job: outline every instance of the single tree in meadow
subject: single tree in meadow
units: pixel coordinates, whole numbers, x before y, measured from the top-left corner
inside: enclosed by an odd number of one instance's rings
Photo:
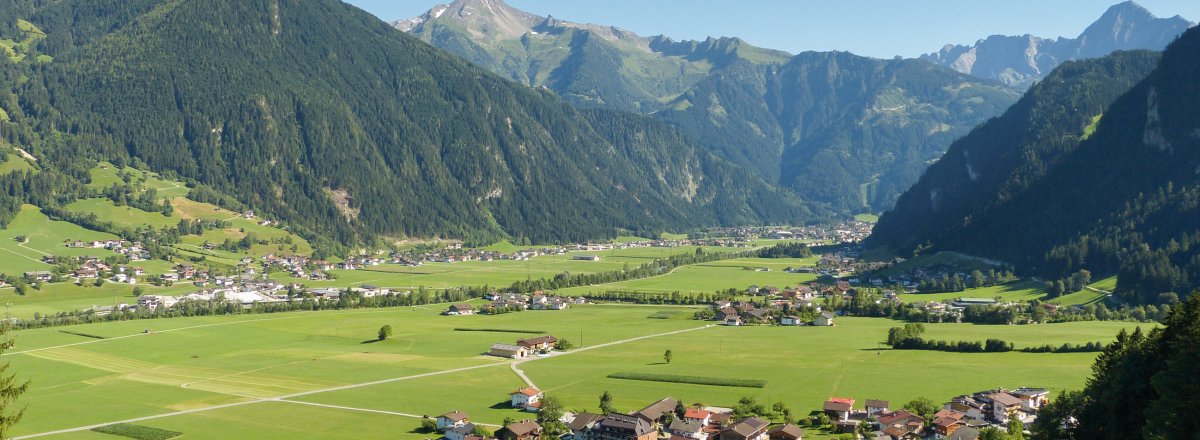
[[[605,392],[600,396],[600,401],[599,405],[600,411],[604,414],[609,414],[617,412],[614,408],[612,402],[613,399],[611,394],[607,391],[603,391]]]
[[[389,325],[383,325],[378,332],[378,340],[382,341],[385,340],[393,334],[393,328]]]
[[[672,350],[668,349],[664,352],[663,356],[664,360],[667,364],[670,364],[672,360],[673,356],[673,354]]]

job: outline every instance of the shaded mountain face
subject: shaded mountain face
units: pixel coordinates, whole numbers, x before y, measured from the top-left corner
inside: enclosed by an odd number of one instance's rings
[[[844,53],[806,53],[793,57],[785,53],[753,47],[735,38],[677,42],[661,36],[646,38],[616,28],[568,22],[518,11],[499,0],[461,0],[434,8],[420,17],[395,23],[396,27],[468,60],[521,83],[548,88],[573,104],[649,114],[675,125],[713,151],[815,201],[826,203],[843,213],[885,210],[954,139],[1013,103],[1019,95],[1000,84],[911,60],[877,60]]]
[[[1131,0],[1110,7],[1098,20],[1086,28],[1078,37],[1049,39],[1029,35],[1015,36],[992,35],[971,45],[948,45],[939,51],[921,56],[920,58],[948,68],[982,78],[998,80],[1023,91],[1063,62],[1104,56],[1115,51],[1144,49],[1161,50],[1194,24],[1181,17],[1159,18]]]
[[[1083,269],[1099,274],[1119,274],[1117,294],[1131,301],[1147,303],[1165,301],[1159,294],[1168,291],[1183,296],[1200,286],[1200,138],[1200,115],[1195,98],[1200,95],[1200,29],[1192,29],[1171,44],[1151,72],[1155,55],[1142,52],[1119,53],[1100,59],[1066,63],[1035,86],[1003,116],[983,125],[953,145],[898,202],[894,210],[883,215],[867,244],[907,252],[924,249],[961,251],[1014,262],[1022,269],[1054,280]]]
[[[637,116],[606,111],[575,109],[551,94],[514,84],[392,29],[369,14],[335,0],[244,0],[122,3],[106,6],[87,0],[71,0],[28,7],[28,18],[62,44],[51,47],[54,59],[20,87],[21,113],[42,121],[42,130],[67,132],[103,157],[127,157],[237,196],[252,207],[347,244],[374,235],[466,238],[482,242],[507,237],[537,241],[581,241],[612,236],[621,231],[644,232],[708,225],[803,221],[812,214],[796,197],[715,156],[664,124]],[[103,26],[115,7],[128,17],[119,28]]]

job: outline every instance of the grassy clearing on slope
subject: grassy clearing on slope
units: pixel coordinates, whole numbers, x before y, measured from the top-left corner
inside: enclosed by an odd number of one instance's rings
[[[26,271],[49,270],[50,266],[41,262],[41,258],[46,255],[79,256],[87,255],[101,257],[114,255],[113,252],[101,249],[89,249],[67,248],[63,241],[68,239],[87,240],[102,240],[117,239],[114,235],[88,230],[69,222],[52,221],[37,208],[31,205],[25,205],[5,230],[0,228],[0,272],[11,275],[18,275]],[[20,243],[14,239],[19,236],[25,236],[28,242]]]

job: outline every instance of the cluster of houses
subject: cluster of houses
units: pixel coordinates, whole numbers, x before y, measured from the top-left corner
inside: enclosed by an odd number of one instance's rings
[[[205,289],[181,296],[155,295],[142,295],[138,297],[136,305],[130,305],[137,310],[155,311],[161,308],[170,308],[182,301],[212,301],[222,298],[227,301],[239,303],[245,306],[261,303],[285,302],[289,300],[285,292],[287,285],[272,281],[256,281],[231,283],[229,279],[219,278],[220,284],[230,284],[215,288]]]
[[[491,292],[483,297],[490,302],[477,309],[485,313],[500,310],[565,310],[573,305],[586,304],[588,300],[584,297],[569,297],[549,295],[541,291],[536,291],[532,294],[508,293]],[[448,316],[457,316],[472,315],[476,313],[476,309],[465,303],[451,304],[442,314]]]
[[[862,432],[861,426],[865,424],[873,434],[872,438],[880,440],[912,440],[929,438],[959,440],[977,440],[982,429],[990,426],[1003,429],[1011,420],[1019,420],[1024,423],[1035,421],[1038,410],[1048,402],[1048,390],[1039,388],[1019,388],[1014,390],[996,389],[956,397],[948,402],[928,420],[905,409],[890,409],[889,402],[882,400],[865,400],[862,410],[855,407],[856,402],[853,398],[833,397],[825,401],[822,408],[839,432]]]
[[[109,250],[128,257],[130,261],[142,261],[150,258],[150,253],[145,248],[141,242],[132,242],[125,240],[101,240],[85,241],[68,239],[64,241],[64,245],[69,248],[80,248],[103,249]]]
[[[62,275],[73,277],[78,284],[88,280],[93,280],[103,278],[113,282],[133,284],[137,283],[139,277],[145,276],[145,272],[142,268],[124,265],[111,265],[97,257],[75,257],[71,259],[78,264],[71,273]],[[30,282],[49,282],[55,280],[55,274],[50,271],[29,271],[22,274],[25,281]],[[58,258],[47,256],[42,258],[45,264],[58,264]]]
[[[869,236],[873,227],[872,223],[857,221],[846,221],[833,224],[816,225],[797,227],[766,229],[758,231],[761,238],[777,239],[797,239],[814,241],[822,243],[857,243]]]
[[[538,336],[538,337],[518,339],[515,343],[511,344],[498,343],[491,346],[488,354],[494,356],[513,359],[522,359],[533,355],[549,353],[557,347],[559,339],[551,335]],[[514,400],[514,407],[523,408],[531,402],[523,402],[518,406],[516,400]],[[535,401],[537,397],[532,397]]]
[[[805,431],[794,424],[772,425],[766,420],[756,417],[734,420],[729,409],[712,407],[701,408],[695,407],[685,408],[682,414],[678,412],[681,405],[675,399],[665,398],[637,411],[626,414],[565,413],[561,420],[569,432],[562,438],[573,440],[652,440],[663,439],[686,440],[800,440]],[[436,417],[436,428],[449,440],[535,440],[542,437],[543,428],[531,419],[513,422],[494,431],[494,436],[480,436],[468,415],[460,411],[453,411]],[[510,394],[512,407],[535,411],[542,396],[541,392],[533,388],[523,388]]]

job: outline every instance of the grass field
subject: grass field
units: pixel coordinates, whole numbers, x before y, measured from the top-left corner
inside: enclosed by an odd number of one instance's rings
[[[118,183],[125,183],[119,173],[124,172],[130,174],[133,182],[142,182],[141,187],[155,189],[159,198],[165,200],[186,196],[189,190],[182,182],[173,181],[165,179],[156,173],[144,171],[129,167],[119,170],[110,163],[105,162],[90,170],[91,181],[88,186],[94,188],[106,188]]]
[[[684,293],[712,292],[732,288],[744,290],[751,285],[783,287],[794,286],[816,280],[815,274],[789,273],[782,271],[788,267],[814,266],[819,257],[813,257],[804,259],[772,259],[750,258],[732,259],[679,267],[670,273],[656,277],[567,289],[559,292],[565,295],[585,295],[592,292],[617,291],[629,291],[659,293],[668,293],[677,291]],[[756,271],[752,269],[769,269],[769,271]]]
[[[947,301],[965,297],[976,298],[998,298],[1002,301],[1021,302],[1036,300],[1062,305],[1093,304],[1103,301],[1108,294],[1087,289],[1052,299],[1048,298],[1042,282],[1026,279],[1002,285],[964,290],[963,292],[902,294],[900,298],[904,301]],[[1103,280],[1097,284],[1106,285],[1109,281]],[[1111,282],[1115,287],[1115,276]]]
[[[91,255],[100,257],[115,255],[110,251],[99,249],[89,249],[67,248],[63,242],[67,239],[90,240],[105,240],[118,238],[114,235],[88,230],[71,223],[50,220],[37,208],[31,205],[25,205],[5,230],[0,228],[0,272],[11,275],[19,275],[26,271],[49,270],[50,266],[41,262],[41,258],[46,255],[69,256]],[[18,243],[14,238],[18,236],[24,236],[29,240],[25,243]]]
[[[388,264],[363,268],[359,270],[331,270],[330,273],[338,276],[336,280],[321,281],[293,278],[284,274],[276,274],[273,278],[288,282],[299,282],[316,287],[341,287],[373,284],[385,287],[414,287],[423,286],[433,288],[488,285],[493,286],[508,286],[515,282],[528,279],[551,278],[561,273],[594,273],[620,270],[627,265],[632,268],[656,259],[682,253],[695,253],[696,246],[682,246],[674,248],[634,248],[592,252],[571,252],[565,255],[546,255],[533,258],[527,261],[502,260],[492,261],[473,261],[449,263],[427,263],[419,267]],[[582,254],[601,256],[601,261],[586,261],[572,260],[573,256]],[[707,252],[728,252],[729,248],[705,247]]]
[[[518,364],[539,388],[564,400],[567,409],[595,409],[600,393],[611,392],[619,409],[632,410],[665,396],[726,407],[747,394],[766,402],[783,401],[805,414],[831,395],[888,399],[899,403],[922,395],[938,401],[962,393],[998,386],[1044,386],[1055,390],[1081,387],[1095,354],[979,354],[877,350],[889,327],[899,325],[895,320],[841,317],[836,327],[704,327],[705,323],[686,319],[693,308],[592,305],[556,312],[529,312],[492,316],[438,317],[441,307],[381,309],[134,321],[72,326],[71,331],[109,338],[95,340],[46,328],[17,332],[18,347],[3,357],[20,377],[32,379],[30,390],[21,400],[29,409],[14,433],[18,436],[157,415],[169,416],[136,421],[137,425],[185,433],[183,438],[246,437],[265,438],[425,438],[413,431],[420,415],[436,415],[456,408],[468,412],[476,422],[498,424],[504,417],[523,417],[503,404],[508,392],[525,385],[505,360],[480,355],[491,343],[516,340],[515,333],[457,332],[454,327],[539,328],[582,345],[584,349]],[[1003,338],[1019,346],[1109,340],[1128,323],[1088,322],[1031,326],[927,325],[929,337],[948,339]],[[717,377],[768,381],[763,389],[636,381],[607,378],[617,372]],[[367,343],[381,324],[390,324],[397,331],[388,341]],[[99,433],[80,431],[49,438],[105,438]],[[661,362],[666,348],[675,353],[671,364]],[[666,311],[681,311],[664,319],[649,319]]]

